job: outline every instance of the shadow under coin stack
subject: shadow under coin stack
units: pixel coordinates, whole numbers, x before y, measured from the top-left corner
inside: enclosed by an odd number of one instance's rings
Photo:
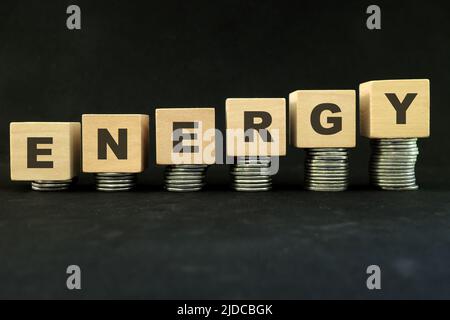
[[[271,158],[262,156],[235,157],[235,164],[231,168],[231,173],[233,181],[232,187],[237,191],[269,191],[272,187],[272,175],[270,171],[271,163]]]

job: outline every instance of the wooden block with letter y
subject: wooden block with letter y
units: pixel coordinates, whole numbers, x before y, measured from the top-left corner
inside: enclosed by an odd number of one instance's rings
[[[155,113],[156,129],[156,162],[160,165],[185,164],[215,164],[215,112],[214,108],[158,108]]]
[[[48,181],[59,181],[71,179],[78,175],[80,164],[80,144],[81,132],[80,123],[76,122],[14,122],[10,124],[10,152],[11,180],[16,181],[33,181],[37,180]]]
[[[430,133],[430,82],[426,79],[412,79],[408,80],[394,80],[372,81],[360,84],[360,127],[361,135],[370,138],[411,138],[428,137]]]
[[[283,98],[230,98],[226,100],[226,137],[227,155],[236,157],[247,156],[282,156],[286,154],[286,100]]]
[[[290,94],[289,99],[290,141],[292,145],[298,148],[330,148],[334,147],[345,148],[355,147],[356,143],[356,92],[353,90],[298,90]]]
[[[83,133],[82,138],[83,164],[82,162],[83,172],[94,173],[137,173],[141,172],[146,168],[148,160],[149,120],[149,115],[133,114],[86,114],[82,116],[82,127]]]

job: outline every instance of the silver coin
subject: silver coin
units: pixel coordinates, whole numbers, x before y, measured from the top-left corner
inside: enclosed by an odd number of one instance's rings
[[[100,187],[100,186],[96,188],[98,191],[111,192],[125,191],[129,191],[133,189],[133,187],[116,187],[118,186],[110,187]]]
[[[190,165],[171,165],[166,167],[165,174],[165,189],[169,191],[178,192],[189,192],[200,191],[204,187],[205,183],[204,181],[208,167],[208,165],[198,165],[194,164]]]
[[[194,188],[179,188],[166,186],[165,189],[171,192],[194,192],[201,191],[202,189],[202,187]]]
[[[382,186],[377,186],[380,188],[384,190],[393,191],[402,191],[417,190],[419,189],[418,185],[413,185],[415,186],[404,186],[400,187]]]
[[[252,186],[248,187],[244,186],[234,185],[233,186],[236,191],[253,192],[258,192],[269,191],[272,189],[271,186],[263,187],[256,187]]]
[[[306,149],[305,168],[305,189],[313,191],[342,191],[346,189],[348,185],[349,167],[348,161],[349,159],[348,150],[344,148],[312,148],[310,149]]]
[[[95,173],[96,187],[97,191],[105,191],[109,192],[120,191],[128,191],[132,189],[136,186],[137,174],[133,173]]]
[[[272,181],[271,177],[272,173],[270,168],[271,164],[271,158],[263,156],[261,157],[255,157],[240,157],[236,158],[235,164],[231,166],[230,173],[232,177],[232,187],[237,191],[267,191],[271,189]]]
[[[306,189],[312,191],[331,192],[335,192],[344,191],[349,187],[346,185],[341,187],[325,186],[316,186],[308,185],[307,184]]]
[[[417,190],[415,174],[415,166],[419,152],[416,138],[402,138],[400,139],[375,139],[371,140],[371,146],[372,150],[370,160],[369,170],[371,183],[377,187],[384,190]]]
[[[31,182],[31,186],[32,190],[37,191],[51,192],[54,191],[61,191],[68,190],[73,183],[73,179],[70,179],[66,180],[55,180],[57,181],[51,180],[39,180],[33,181]]]
[[[168,184],[167,183],[166,188],[172,188],[188,190],[199,189],[200,189],[205,186],[204,185],[203,183],[198,183],[200,184]]]

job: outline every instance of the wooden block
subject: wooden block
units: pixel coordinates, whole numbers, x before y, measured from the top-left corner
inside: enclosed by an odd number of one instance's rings
[[[286,154],[286,100],[283,98],[230,98],[226,100],[226,143],[228,156],[282,156]]]
[[[78,175],[80,166],[80,146],[81,130],[80,123],[76,122],[14,122],[10,124],[10,152],[11,180],[16,181],[34,181],[38,180],[51,181],[58,181],[71,179]]]
[[[137,114],[86,114],[82,116],[82,126],[83,134],[82,138],[83,164],[83,172],[92,173],[138,173],[143,171],[147,167],[148,157],[149,129],[149,116]]]
[[[156,161],[159,165],[182,164],[215,164],[215,108],[158,108],[155,113],[156,129]]]
[[[290,143],[294,146],[300,148],[335,147],[350,148],[355,147],[356,143],[356,94],[355,90],[299,90],[289,94]]]
[[[419,79],[415,80],[394,80],[372,81],[360,84],[360,127],[361,135],[371,138],[401,138],[428,137],[430,134],[430,84],[428,79]]]

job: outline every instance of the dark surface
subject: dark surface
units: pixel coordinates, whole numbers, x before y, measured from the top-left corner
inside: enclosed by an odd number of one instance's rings
[[[367,2],[335,1],[99,1],[3,1],[0,10],[0,298],[450,298],[450,171],[448,157],[448,96],[450,61],[450,14],[442,1],[376,1],[382,8],[382,31],[370,32],[365,26]],[[209,172],[209,190],[193,194],[172,194],[161,191],[162,170],[154,165],[154,142],[152,134],[150,167],[142,177],[140,191],[123,194],[103,194],[92,191],[92,177],[83,174],[79,187],[72,192],[53,194],[34,193],[24,184],[10,182],[8,175],[8,124],[12,121],[80,121],[82,113],[148,113],[153,118],[155,106],[216,106],[218,129],[224,128],[224,102],[226,97],[285,97],[295,89],[357,89],[359,83],[371,79],[427,78],[431,80],[432,112],[431,138],[421,140],[418,176],[422,189],[417,192],[396,193],[372,191],[367,186],[367,163],[369,152],[367,140],[358,138],[358,147],[352,154],[352,190],[337,194],[302,192],[302,152],[291,148],[282,162],[273,193],[243,194],[228,191],[226,167],[215,166]],[[65,269],[71,263],[82,267],[82,292],[70,292],[65,289]],[[68,31],[65,26],[67,4],[78,3],[82,9],[82,31]],[[366,266],[377,263],[382,269],[382,292],[371,292],[366,289]]]
[[[293,178],[289,187],[284,183],[270,193],[248,194],[229,191],[225,185],[212,184],[206,192],[187,194],[173,194],[148,186],[152,181],[141,181],[147,185],[132,193],[106,194],[92,191],[92,185],[83,183],[76,191],[64,193],[38,193],[29,191],[29,186],[21,185],[1,189],[0,251],[2,259],[0,270],[0,298],[7,298],[236,298],[269,299],[328,298],[450,298],[450,191],[446,182],[450,174],[433,177],[434,170],[418,170],[424,177],[421,191],[414,192],[379,192],[358,185],[344,193],[316,193],[301,191],[301,178],[295,183],[298,167],[284,172]],[[65,269],[70,263],[82,267],[82,292],[69,292],[65,287]],[[372,292],[366,289],[366,267],[372,264],[380,265],[382,272],[382,292]],[[212,169],[210,177],[226,179],[226,172]]]

